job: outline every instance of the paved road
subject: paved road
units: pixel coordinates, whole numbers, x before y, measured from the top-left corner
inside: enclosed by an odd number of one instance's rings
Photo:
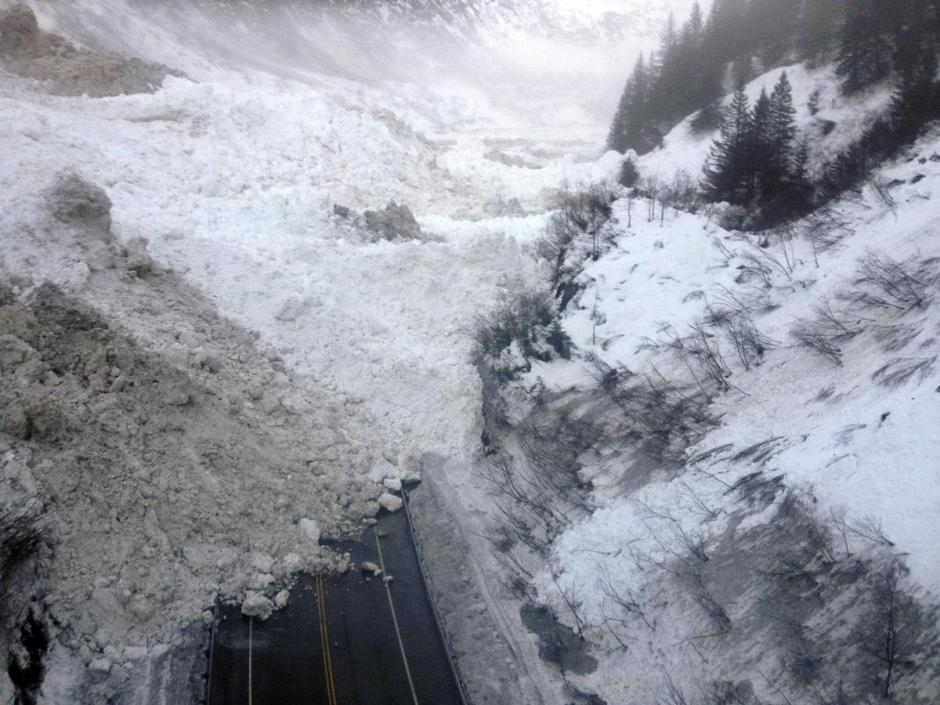
[[[372,561],[394,578],[389,584],[357,572],[336,578],[306,578],[292,591],[290,605],[264,622],[243,617],[236,606],[221,607],[211,650],[208,705],[461,705],[460,695],[425,592],[405,513],[383,516],[376,527],[368,529],[359,543],[335,544],[351,553],[355,562]]]

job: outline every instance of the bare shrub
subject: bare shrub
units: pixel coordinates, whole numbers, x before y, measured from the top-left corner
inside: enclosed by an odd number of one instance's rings
[[[736,279],[736,283],[741,284],[752,284],[756,283],[768,289],[773,287],[773,269],[763,258],[752,252],[748,251],[741,255],[743,263],[739,268],[739,274]]]
[[[530,417],[517,426],[517,434],[519,443],[531,467],[538,473],[540,484],[561,503],[589,511],[587,498],[593,486],[581,478],[579,456],[594,447],[602,434],[589,417],[576,417],[567,411],[545,414],[540,424]]]
[[[562,588],[558,581],[557,576],[553,574],[553,581],[560,596],[571,614],[575,624],[577,635],[581,641],[585,641],[584,630],[587,624],[583,612],[583,603],[578,596],[579,591],[578,586],[574,584],[570,585],[566,588]]]
[[[887,698],[892,696],[898,679],[915,670],[923,656],[918,650],[918,641],[927,628],[927,620],[924,609],[918,604],[905,584],[909,571],[899,560],[895,560],[887,567],[871,576],[869,587],[871,599],[870,611],[866,619],[860,620],[855,636],[859,650],[880,671],[879,688],[881,696]]]
[[[905,384],[916,377],[921,381],[926,380],[933,372],[937,356],[910,358],[895,358],[889,361],[872,375],[872,379],[882,386],[894,388]]]
[[[847,554],[849,554],[848,541],[848,535],[855,536],[880,546],[891,547],[896,546],[887,536],[880,519],[871,515],[867,515],[849,520],[844,514],[840,516],[833,511],[832,516],[833,524],[838,527],[842,535]]]
[[[717,336],[708,329],[707,318],[688,324],[692,334],[683,337],[674,327],[667,325],[659,330],[660,339],[656,341],[646,338],[641,343],[640,350],[650,350],[658,352],[671,351],[678,359],[684,363],[703,394],[711,398],[713,390],[709,386],[721,392],[729,391],[730,387],[728,380],[732,373],[725,360]]]
[[[684,170],[679,170],[674,176],[672,181],[668,183],[659,190],[659,194],[661,209],[661,217],[666,208],[670,207],[678,211],[683,211],[691,213],[696,213],[704,202],[696,181]]]
[[[852,236],[855,232],[840,210],[830,205],[818,209],[809,215],[803,223],[803,234],[811,242],[816,266],[819,267],[819,255],[836,249],[846,237]]]
[[[828,359],[838,365],[842,365],[842,345],[864,331],[863,321],[857,317],[851,317],[848,313],[834,309],[831,302],[826,301],[814,307],[816,317],[809,321],[799,321],[791,330],[791,335],[801,347],[808,349]]]
[[[708,430],[717,424],[717,420],[708,412],[709,397],[701,392],[683,388],[668,381],[654,369],[651,374],[638,376],[623,367],[613,368],[597,358],[590,358],[599,386],[622,412],[630,424],[630,435],[638,442],[640,451],[658,462],[683,463],[685,449],[700,440]]]
[[[702,573],[697,569],[687,566],[681,576],[683,585],[695,601],[710,619],[715,629],[714,633],[701,636],[717,636],[729,633],[732,629],[732,621],[724,608],[713,595],[706,585]]]
[[[844,294],[843,298],[864,308],[888,309],[903,313],[916,308],[924,308],[927,303],[927,285],[910,273],[910,266],[869,249],[863,258],[855,284],[857,288]]]
[[[689,705],[689,701],[681,688],[676,685],[670,674],[664,672],[664,687],[665,693],[664,697],[660,699],[658,705]]]
[[[520,542],[541,555],[547,555],[550,542],[568,525],[568,519],[553,497],[537,479],[524,471],[506,452],[496,452],[480,468],[481,476],[490,483],[499,498],[494,504],[506,530]]]
[[[694,559],[703,562],[708,562],[709,558],[706,551],[704,538],[699,532],[691,533],[683,527],[682,523],[666,510],[655,508],[644,502],[636,500],[637,504],[643,509],[647,517],[661,520],[666,522],[677,543],[684,549],[685,553],[680,554],[665,546],[654,534],[654,539],[669,553],[682,560]]]
[[[723,296],[716,302],[707,306],[705,321],[707,325],[722,328],[743,367],[748,370],[760,363],[767,351],[775,347],[776,342],[761,333],[755,325],[749,304],[740,296],[725,288]]]
[[[891,193],[891,189],[899,183],[893,182],[884,177],[876,175],[869,180],[869,184],[873,192],[880,202],[893,213],[896,211],[897,207],[896,201]]]
[[[564,191],[559,195],[556,203],[557,211],[550,219],[544,235],[536,245],[536,254],[552,266],[552,286],[556,289],[563,283],[572,279],[580,272],[586,258],[598,260],[611,233],[607,227],[612,215],[612,205],[616,197],[605,185],[595,185],[579,191]]]
[[[651,631],[656,632],[656,622],[647,615],[646,609],[628,589],[619,588],[615,585],[608,569],[604,565],[603,574],[598,583],[602,593],[608,601],[618,608],[621,614],[620,618],[609,618],[623,625],[627,625],[628,620],[639,621]]]

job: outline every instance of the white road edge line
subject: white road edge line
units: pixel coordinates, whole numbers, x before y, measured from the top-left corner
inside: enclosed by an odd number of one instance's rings
[[[420,705],[413,681],[398,622],[389,583],[383,579],[383,583],[385,588],[397,638],[404,665],[406,675],[414,705]],[[375,540],[378,552],[379,562],[384,578],[388,577],[384,562],[384,558],[377,530],[373,527]]]
[[[253,705],[253,655],[252,651],[253,647],[253,617],[249,617],[249,633],[248,666],[248,705]]]

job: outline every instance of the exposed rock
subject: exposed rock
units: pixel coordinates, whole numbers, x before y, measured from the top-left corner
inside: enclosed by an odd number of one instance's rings
[[[123,253],[125,258],[124,266],[127,271],[131,271],[135,273],[139,276],[143,276],[152,272],[155,268],[154,263],[148,251],[148,242],[145,238],[137,237],[128,241],[124,247]]]
[[[128,59],[120,56],[100,53],[77,48],[62,38],[40,30],[35,15],[29,7],[17,5],[0,13],[0,61],[9,71],[22,77],[46,82],[50,92],[61,95],[86,95],[98,97],[137,93],[151,93],[158,89],[168,75],[183,75],[164,66],[147,63],[135,58]]]
[[[380,239],[390,240],[401,239],[421,239],[422,235],[421,229],[412,212],[406,205],[398,205],[393,201],[387,205],[385,209],[380,211],[365,211],[364,216],[367,229],[378,235]]]
[[[66,171],[59,175],[47,193],[46,198],[53,216],[61,222],[80,226],[110,233],[112,202],[104,190],[86,180],[76,172]]]

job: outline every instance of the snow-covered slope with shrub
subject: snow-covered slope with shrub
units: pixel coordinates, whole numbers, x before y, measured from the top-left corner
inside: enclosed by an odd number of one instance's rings
[[[534,482],[546,516],[561,516],[544,561],[524,549],[520,525],[493,519],[507,537],[508,571],[573,631],[583,634],[597,668],[567,674],[572,682],[610,702],[777,702],[810,703],[843,692],[848,699],[875,697],[887,686],[899,702],[929,702],[940,695],[937,619],[940,589],[936,547],[940,531],[940,444],[935,430],[940,422],[940,301],[940,213],[940,134],[935,130],[874,174],[869,185],[786,229],[753,235],[722,230],[709,215],[655,210],[639,197],[616,201],[597,261],[588,256],[573,280],[578,290],[558,320],[576,348],[569,360],[528,358],[532,369],[502,391],[503,419],[514,430],[501,441],[516,466],[514,483]],[[878,649],[883,638],[898,639],[897,669],[890,675]],[[544,449],[571,451],[570,466],[547,463]],[[507,485],[497,472],[493,488],[498,501],[507,502]],[[842,115],[864,115],[864,108],[846,106]],[[904,624],[893,637],[890,619]],[[527,466],[549,479],[532,479]]]
[[[793,104],[797,111],[796,120],[799,131],[798,139],[806,138],[810,149],[811,166],[818,167],[836,156],[890,107],[892,88],[888,82],[871,88],[860,95],[846,96],[841,93],[834,66],[830,64],[810,69],[804,64],[795,64],[771,70],[748,83],[744,89],[753,106],[763,89],[770,93],[784,71],[793,87]],[[699,178],[716,134],[715,130],[696,131],[693,127],[694,114],[677,125],[666,135],[660,148],[638,159],[638,163],[646,175],[669,182],[678,171],[684,171],[695,179]],[[816,92],[817,108],[811,109],[811,100]],[[722,105],[730,103],[731,97],[727,96]]]

